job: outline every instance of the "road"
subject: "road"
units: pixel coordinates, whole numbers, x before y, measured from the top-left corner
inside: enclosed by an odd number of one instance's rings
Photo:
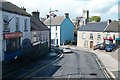
[[[99,78],[105,78],[101,69],[92,55],[92,53],[88,53],[83,51],[73,50],[73,53],[68,53],[64,54],[63,58],[56,59],[52,60],[54,59],[50,60],[52,59],[45,59],[45,61],[47,64],[38,68],[32,70],[32,72],[28,73],[27,74],[28,75],[23,75],[24,72],[26,71],[28,71],[33,68],[38,66],[41,64],[32,65],[32,67],[30,68],[28,67],[21,69],[25,71],[22,73],[21,72],[21,71],[18,72],[22,74],[21,75],[15,77],[20,78],[32,78],[33,80],[37,78],[49,77],[52,78],[50,77],[55,78],[68,78],[66,79],[75,78],[90,78],[94,79]],[[42,62],[44,62],[43,59]]]
[[[95,60],[91,53],[89,53],[82,51],[75,51],[74,49],[74,52],[69,54],[65,54],[63,59],[57,63],[54,64],[57,65],[61,66],[61,68],[52,76],[55,77],[70,78],[105,78],[105,75],[104,77],[103,73]]]
[[[98,65],[96,61],[92,55],[93,54],[82,51],[73,50],[73,53],[68,53],[64,54],[64,57],[62,59],[58,60],[57,60],[53,62],[49,65],[46,66],[42,69],[37,70],[36,72],[31,74],[25,77],[28,78],[30,77],[35,78],[46,77],[61,78],[69,78],[67,79],[72,78],[95,78],[93,79],[98,78],[105,78],[105,75],[104,77],[103,73]]]

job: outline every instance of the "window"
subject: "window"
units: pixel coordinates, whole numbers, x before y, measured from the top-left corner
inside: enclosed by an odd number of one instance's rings
[[[20,47],[20,38],[14,38],[12,39],[7,39],[6,42],[6,48],[7,52],[12,52],[19,49]]]
[[[27,19],[25,19],[24,22],[24,30],[27,31]]]
[[[90,39],[93,39],[93,33],[90,33]]]
[[[88,48],[88,41],[86,39],[84,42],[84,47],[87,48]]]
[[[101,37],[100,33],[97,34],[97,39],[100,39]]]
[[[16,17],[16,31],[19,31],[19,17]]]
[[[56,37],[57,39],[58,35],[56,32]]]
[[[9,19],[7,15],[4,15],[3,18],[3,22],[4,26],[3,27],[3,31],[9,31],[8,24],[9,26]]]
[[[39,37],[39,39],[42,43],[42,34],[40,32]]]
[[[57,25],[56,27],[56,32],[57,30]]]
[[[86,39],[86,34],[84,32],[82,35],[83,40],[84,39]]]
[[[58,38],[56,41],[57,45],[58,43]]]
[[[110,38],[109,37],[112,35],[108,32],[106,36],[106,37]]]
[[[55,39],[51,39],[51,44],[55,44]]]

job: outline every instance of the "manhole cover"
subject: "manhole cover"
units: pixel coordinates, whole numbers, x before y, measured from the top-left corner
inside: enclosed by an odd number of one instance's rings
[[[89,75],[96,76],[98,74],[94,73],[90,73]]]

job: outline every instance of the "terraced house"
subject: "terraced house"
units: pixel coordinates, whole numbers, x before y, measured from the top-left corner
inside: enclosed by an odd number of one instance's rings
[[[38,11],[34,11],[33,13],[32,11],[31,22],[31,38],[32,48],[32,52],[33,54],[31,55],[37,57],[42,55],[48,52],[50,48],[50,30],[41,20],[40,22],[39,16],[39,12]]]
[[[1,6],[0,7],[0,46],[1,44],[0,49],[0,61],[11,60],[9,59],[14,59],[18,58],[18,56],[22,55],[21,51],[20,49],[24,46],[22,45],[26,45],[25,41],[27,38],[28,42],[28,47],[30,44],[29,42],[31,38],[30,33],[30,14],[29,14],[22,9],[11,3],[3,0],[1,1],[0,2]]]
[[[65,16],[57,16],[51,17],[51,20],[50,18],[46,19],[44,23],[46,24],[49,29],[51,25],[51,43],[54,44],[62,45],[62,44],[66,43],[67,40],[74,40],[74,25],[70,19],[69,17],[69,13],[65,13]]]
[[[120,45],[120,28],[119,23],[120,21],[109,21],[107,22],[98,22],[88,23],[80,27],[77,33],[78,34],[77,39],[77,46],[80,47],[89,48],[93,48],[93,46],[98,44],[103,43],[108,44],[113,43],[117,45]]]

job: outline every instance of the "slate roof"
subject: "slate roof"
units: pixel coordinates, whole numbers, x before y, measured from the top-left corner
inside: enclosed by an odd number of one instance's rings
[[[104,31],[107,32],[120,32],[120,21],[114,21],[112,22],[108,25]]]
[[[56,16],[55,18],[51,18],[51,25],[55,26],[54,25],[56,26],[57,24],[58,26],[61,25],[65,18],[65,16]],[[44,21],[45,25],[49,26],[50,24],[50,18],[49,18]]]
[[[26,16],[30,16],[31,15],[27,13],[27,12],[15,5],[10,2],[4,1],[5,0],[0,0],[0,3],[2,3],[2,6],[0,6],[0,10],[11,13],[13,13]]]
[[[93,23],[88,23],[85,25],[81,26],[78,30],[79,31],[92,31],[99,32],[103,32],[107,25],[107,22],[95,22]]]
[[[49,30],[49,28],[47,28],[47,27],[44,23],[32,16],[30,19],[31,21],[31,31],[36,31]]]

